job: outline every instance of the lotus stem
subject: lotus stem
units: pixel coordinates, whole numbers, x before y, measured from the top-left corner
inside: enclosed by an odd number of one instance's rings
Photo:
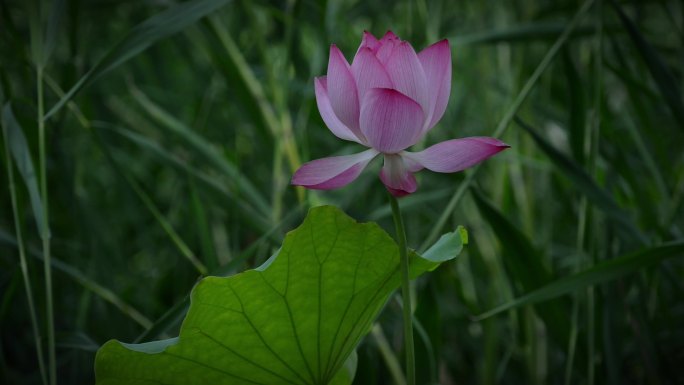
[[[406,243],[406,235],[401,213],[397,199],[392,194],[388,194],[392,210],[395,227],[396,238],[399,245],[400,266],[401,274],[402,303],[406,364],[406,380],[408,385],[415,385],[415,357],[413,333],[412,318],[412,312],[410,286],[409,269],[408,251]]]

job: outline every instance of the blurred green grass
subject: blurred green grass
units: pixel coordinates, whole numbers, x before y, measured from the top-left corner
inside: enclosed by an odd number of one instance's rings
[[[0,189],[0,383],[41,384],[41,380],[14,223],[21,228],[42,346],[47,361],[46,300],[41,239],[28,188],[8,149],[32,159],[37,176],[41,170],[36,68],[43,68],[46,170],[57,353],[57,376],[61,384],[92,383],[94,351],[108,339],[145,341],[175,334],[186,307],[187,295],[203,271],[228,275],[260,264],[279,245],[285,232],[297,226],[309,206],[335,203],[359,221],[374,220],[391,230],[389,208],[375,168],[345,189],[327,192],[302,191],[288,185],[292,172],[302,161],[358,150],[354,145],[337,140],[323,125],[313,97],[313,77],[325,74],[329,44],[336,43],[350,60],[365,29],[381,36],[389,28],[419,49],[441,38],[450,38],[454,63],[452,93],[445,117],[419,147],[461,136],[500,134],[513,148],[465,174],[449,175],[421,172],[418,193],[402,200],[410,246],[419,249],[462,223],[472,238],[464,256],[416,283],[418,377],[440,384],[684,384],[678,363],[684,361],[684,266],[681,261],[684,219],[684,109],[682,104],[684,37],[684,4],[679,1],[524,1],[502,2],[399,1],[395,2],[325,1],[86,1],[28,2],[5,0],[0,1],[0,102],[10,104],[18,127],[26,137],[26,148],[3,138],[0,185],[10,187],[8,170],[13,170],[17,202],[13,206],[9,187]],[[360,347],[356,383],[392,383],[383,346],[401,350],[400,307],[391,300],[372,335]],[[474,317],[536,290],[550,295],[552,286],[575,282],[558,298],[514,308],[482,320]],[[590,282],[569,279],[597,264]]]

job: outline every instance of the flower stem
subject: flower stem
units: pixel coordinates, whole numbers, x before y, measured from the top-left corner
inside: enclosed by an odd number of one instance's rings
[[[395,227],[396,236],[399,247],[401,278],[402,288],[404,333],[406,360],[406,379],[408,385],[415,385],[415,358],[412,319],[412,311],[410,289],[409,269],[408,252],[406,242],[406,234],[398,202],[393,195],[389,194],[389,197],[392,210]]]

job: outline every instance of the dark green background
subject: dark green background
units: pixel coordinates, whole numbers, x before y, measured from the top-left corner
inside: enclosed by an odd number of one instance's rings
[[[284,233],[298,225],[309,207],[325,203],[337,205],[359,221],[377,221],[389,231],[392,227],[385,191],[377,177],[378,161],[349,187],[331,192],[297,191],[288,182],[300,162],[334,154],[359,152],[360,146],[336,139],[325,127],[316,109],[312,78],[326,73],[329,43],[336,43],[351,61],[364,29],[380,36],[390,28],[418,50],[442,38],[449,38],[453,57],[452,94],[444,118],[416,148],[456,137],[499,134],[512,147],[473,172],[449,175],[419,172],[419,192],[401,200],[411,247],[421,250],[436,240],[433,236],[465,225],[471,241],[464,254],[416,283],[418,377],[441,384],[683,384],[680,364],[684,359],[684,295],[682,253],[655,265],[640,258],[627,274],[590,289],[575,282],[572,294],[477,321],[472,317],[601,262],[684,239],[684,109],[682,102],[684,43],[684,4],[680,1],[593,1],[587,9],[582,1],[231,1],[194,24],[190,10],[160,24],[136,26],[179,3],[164,1],[63,1],[59,19],[52,16],[52,3],[0,0],[0,101],[11,105],[38,173],[39,165],[37,66],[41,44],[29,35],[32,21],[45,36],[44,96],[46,113],[81,79],[87,80],[73,100],[46,119],[46,156],[59,384],[93,383],[93,357],[98,346],[112,338],[130,342],[176,335],[185,297],[201,275],[189,259],[195,258],[214,274],[231,274],[261,264],[281,243]],[[45,350],[45,288],[40,237],[24,180],[14,168],[20,218],[13,217],[3,139],[0,178],[0,383],[41,384],[16,240],[15,220],[19,222],[27,249],[29,275]],[[361,343],[356,384],[392,383],[375,337]],[[401,353],[401,316],[399,306],[391,300],[379,320],[390,347]],[[613,278],[611,271],[600,271],[599,278]]]

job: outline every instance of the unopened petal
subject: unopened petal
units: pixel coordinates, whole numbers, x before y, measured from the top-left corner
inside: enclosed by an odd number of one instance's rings
[[[384,164],[379,176],[381,180],[389,192],[398,197],[404,196],[415,192],[417,188],[417,183],[415,177],[407,168],[401,155],[396,154],[384,154]]]
[[[363,34],[362,41],[359,47],[359,51],[363,48],[369,48],[374,53],[376,52],[380,45],[380,43],[376,37],[368,31],[364,31]]]
[[[375,88],[392,88],[392,83],[387,72],[370,48],[361,48],[355,57],[351,66],[351,70],[357,86],[358,96],[359,101],[363,103],[365,95],[368,89]]]
[[[325,190],[339,188],[344,186],[350,183],[357,178],[366,166],[378,153],[376,150],[370,149],[363,152],[351,155],[340,156],[317,159],[303,164],[295,173],[290,184],[306,187],[312,189],[320,189]]]
[[[355,82],[348,63],[339,49],[335,45],[331,45],[327,76],[327,88],[329,100],[333,110],[341,122],[355,133],[357,133],[359,128],[359,102]]]
[[[424,115],[421,106],[410,98],[395,90],[383,88],[372,88],[366,92],[362,106],[360,119],[362,132],[372,147],[383,153],[396,153],[414,144],[420,138]]]
[[[451,173],[461,171],[470,167],[510,147],[510,146],[497,139],[488,137],[468,137],[470,138],[455,139],[442,142],[434,145],[422,151],[414,153],[406,152],[401,153],[403,157],[424,167],[432,171],[444,173]]]
[[[395,41],[400,40],[398,36],[391,31],[389,29],[385,34],[380,40],[380,43],[383,44],[389,41]]]
[[[322,118],[326,125],[334,135],[341,139],[352,141],[363,144],[365,143],[365,138],[360,138],[345,125],[341,122],[333,110],[328,96],[327,85],[327,81],[326,77],[320,77],[314,79],[317,105]]]
[[[426,111],[427,119],[424,131],[431,129],[442,117],[446,109],[451,90],[452,64],[450,47],[448,41],[445,39],[426,48],[418,54],[418,58],[424,70],[426,76],[429,99],[429,111]]]
[[[379,41],[378,47],[374,51],[374,52],[382,64],[385,65],[391,56],[396,46],[397,46],[402,42],[392,31],[388,31]]]
[[[415,51],[408,42],[400,42],[394,49],[385,66],[395,89],[419,103],[427,116],[430,105],[429,101],[427,80],[422,66]]]

